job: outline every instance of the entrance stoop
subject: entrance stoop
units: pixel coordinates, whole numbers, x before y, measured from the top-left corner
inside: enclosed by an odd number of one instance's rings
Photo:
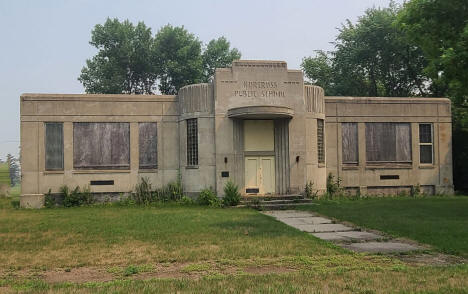
[[[241,201],[241,203],[236,207],[250,207],[259,210],[277,210],[292,209],[295,207],[313,204],[313,200],[306,198],[302,195],[298,194],[289,194],[287,195],[275,195],[253,196],[244,196]]]

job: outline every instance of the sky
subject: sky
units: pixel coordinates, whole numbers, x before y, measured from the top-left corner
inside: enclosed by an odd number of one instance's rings
[[[84,89],[77,79],[87,58],[91,58],[97,52],[89,43],[91,31],[95,25],[104,23],[108,17],[123,20],[127,19],[134,23],[142,21],[155,33],[164,25],[183,26],[205,43],[224,35],[242,54],[242,59],[260,59],[283,60],[287,62],[290,69],[299,69],[303,57],[314,55],[314,50],[333,50],[332,42],[338,33],[337,29],[348,19],[354,22],[370,7],[388,7],[389,0],[242,0],[218,1],[212,0],[189,1],[169,0],[162,1],[156,0],[55,0],[0,0],[0,137],[0,159],[4,160],[8,152],[18,157],[20,132],[19,115],[19,101],[21,93],[84,93]]]

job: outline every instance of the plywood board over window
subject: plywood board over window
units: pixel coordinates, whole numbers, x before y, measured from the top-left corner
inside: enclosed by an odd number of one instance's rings
[[[386,162],[407,163],[411,162],[411,129],[409,123],[366,123],[366,158],[367,162]]]
[[[74,123],[73,137],[74,169],[130,169],[130,128],[129,123],[83,123],[85,122]]]
[[[64,166],[64,158],[63,149],[64,151],[63,142],[63,123],[59,122],[46,122],[45,125],[45,170],[51,171],[56,170],[63,170]]]
[[[157,124],[153,122],[146,122],[142,123],[139,123],[139,169],[156,169],[158,165],[157,156]]]
[[[358,162],[358,128],[357,123],[342,123],[342,163],[357,164]]]

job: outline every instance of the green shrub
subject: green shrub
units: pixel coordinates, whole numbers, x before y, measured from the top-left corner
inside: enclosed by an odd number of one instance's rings
[[[63,205],[66,207],[70,207],[86,205],[92,204],[94,202],[93,199],[89,186],[85,187],[82,191],[79,186],[75,187],[74,189],[70,191],[69,187],[65,185],[60,188],[60,192],[63,196]]]
[[[19,209],[20,207],[20,200],[13,200],[10,202],[12,207],[16,209]]]
[[[132,197],[137,205],[147,205],[154,201],[153,198],[154,193],[153,193],[151,185],[149,182],[148,178],[144,177],[142,177],[135,187],[135,193],[133,193]]]
[[[203,205],[207,205],[213,207],[219,207],[221,204],[221,202],[214,191],[210,188],[205,188],[200,192],[197,200],[198,204]]]
[[[86,186],[82,189],[81,194],[82,203],[88,205],[90,205],[94,203],[94,199],[92,195],[91,190],[89,186],[90,185]]]
[[[139,273],[139,268],[137,266],[131,265],[127,267],[126,267],[124,271],[124,276],[128,276],[133,275]]]
[[[241,196],[238,190],[238,186],[233,183],[232,181],[228,181],[224,187],[224,192],[223,205],[226,206],[235,206],[239,204],[241,199]]]
[[[45,195],[45,199],[44,206],[47,208],[51,208],[55,206],[55,202],[51,192],[51,189],[49,189],[47,193]]]
[[[123,193],[121,193],[120,198],[120,200],[114,203],[113,204],[113,205],[118,206],[132,206],[136,204],[136,203],[133,196],[132,198],[132,195],[125,196]]]
[[[172,182],[160,188],[153,189],[151,184],[148,178],[143,177],[135,187],[135,191],[131,197],[136,204],[141,205],[148,205],[152,203],[158,202],[177,201],[181,200],[183,196],[183,189],[180,176],[176,182]]]
[[[169,201],[176,201],[180,200],[183,196],[183,191],[182,186],[180,181],[179,180],[176,182],[172,182],[167,185],[167,192],[168,196],[167,197]]]
[[[333,198],[335,196],[342,194],[343,190],[341,186],[341,178],[337,177],[336,180],[332,173],[329,173],[327,179],[327,195],[329,198]]]
[[[309,198],[317,198],[318,194],[318,191],[314,190],[314,183],[312,181],[308,181],[310,182],[306,183],[304,190],[304,197]]]
[[[192,205],[196,202],[193,199],[184,195],[178,202],[184,205]]]
[[[413,197],[418,197],[422,196],[421,191],[420,184],[416,184],[416,185],[411,186],[410,195]]]

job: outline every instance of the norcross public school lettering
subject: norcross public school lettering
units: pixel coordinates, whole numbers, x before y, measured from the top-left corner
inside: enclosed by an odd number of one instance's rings
[[[244,81],[242,84],[242,90],[234,90],[234,96],[241,97],[285,97],[285,91],[278,90],[278,83],[274,81]]]

